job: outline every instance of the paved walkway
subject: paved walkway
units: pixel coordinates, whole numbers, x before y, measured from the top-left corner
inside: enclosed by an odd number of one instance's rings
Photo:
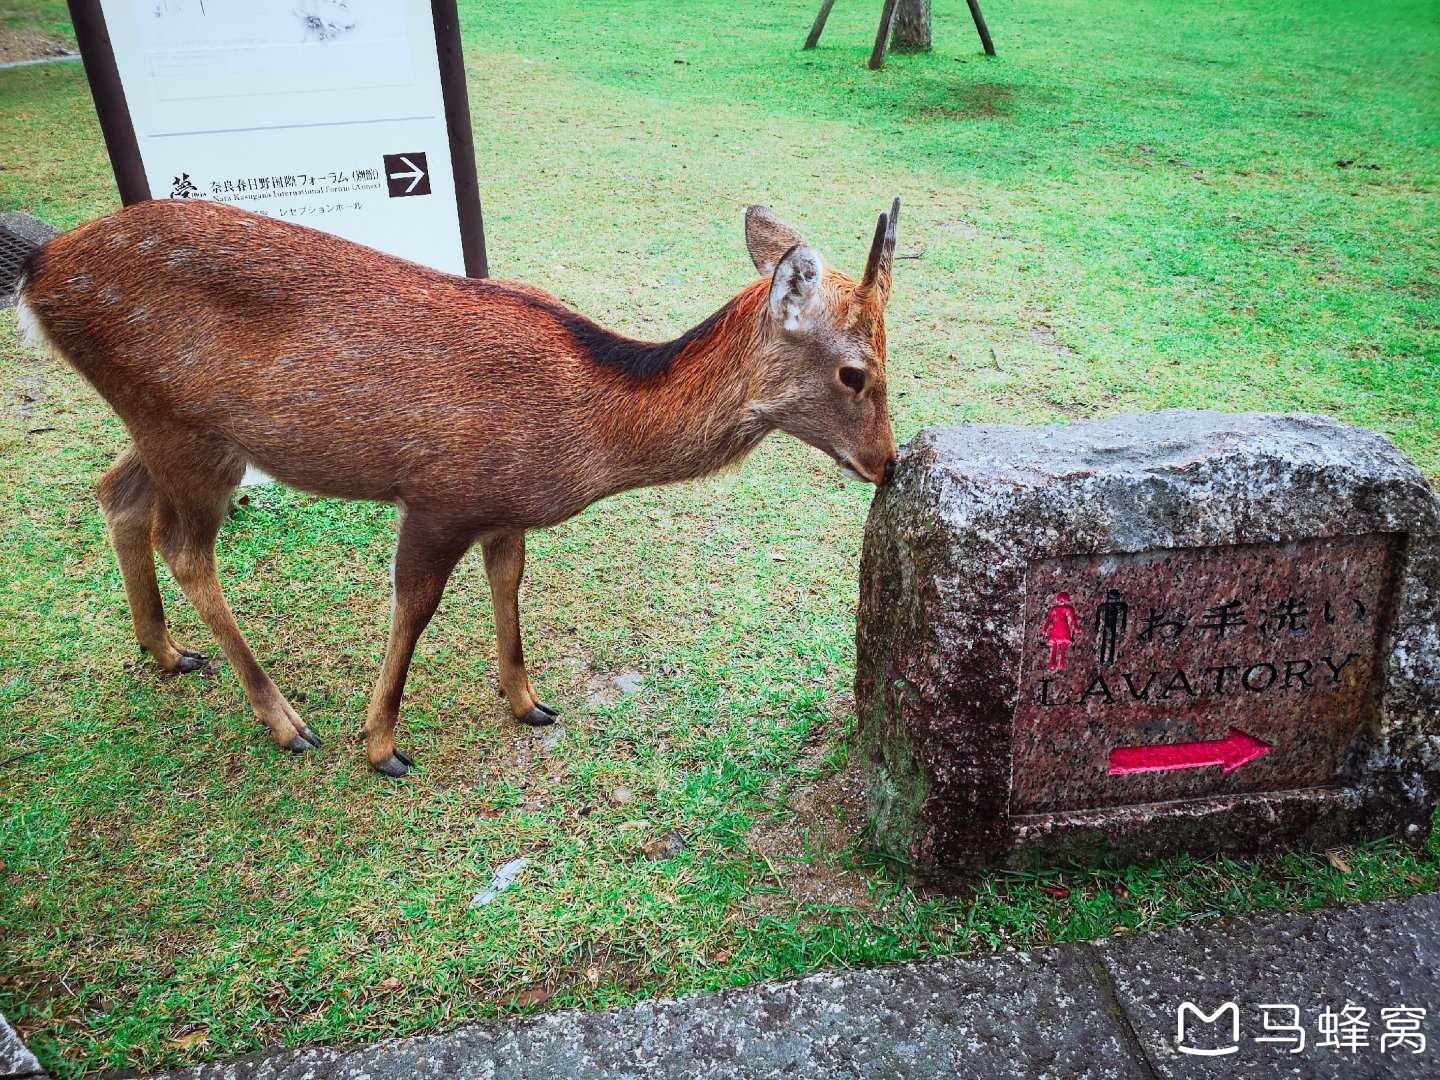
[[[69,53],[61,55],[31,58],[4,62],[0,62],[0,70],[4,70],[80,59],[79,53]]]
[[[567,1012],[469,1025],[448,1034],[390,1041],[357,1050],[319,1049],[281,1051],[166,1075],[169,1080],[354,1080],[684,1077],[945,1077],[1044,1080],[1145,1080],[1301,1077],[1359,1079],[1440,1077],[1440,893],[1337,911],[1212,921],[1173,931],[1035,951],[935,960],[654,1001],[600,1013]],[[1233,1001],[1241,1037],[1233,1040],[1228,1010],[1215,1021],[1187,1020],[1186,1047],[1231,1052],[1207,1056],[1182,1053],[1176,1044],[1177,1010],[1187,1000],[1208,1014]],[[1417,1021],[1426,1046],[1418,1055],[1404,1016],[1381,1013],[1402,1006],[1427,1010]],[[1319,1019],[1325,1009],[1370,1026],[1340,1022],[1332,1037],[1351,1049],[1326,1046]],[[1295,1054],[1295,1031],[1266,1030],[1261,1016],[1280,1029],[1297,1019],[1290,1008],[1259,1009],[1262,1004],[1297,1007],[1305,1045]]]

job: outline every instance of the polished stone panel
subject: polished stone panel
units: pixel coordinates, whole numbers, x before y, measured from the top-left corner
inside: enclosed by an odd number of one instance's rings
[[[1027,813],[1332,784],[1358,727],[1377,708],[1377,633],[1386,616],[1395,537],[1371,535],[1252,545],[1047,559],[1031,565],[1027,573],[1021,704],[1015,716],[1013,811]]]

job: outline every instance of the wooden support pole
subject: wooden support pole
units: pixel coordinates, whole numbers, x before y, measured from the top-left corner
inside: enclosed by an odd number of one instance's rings
[[[883,66],[884,56],[889,37],[897,0],[885,0],[880,23],[877,33],[875,44],[868,65],[871,70],[878,70]]]
[[[805,50],[816,48],[835,0],[823,0],[822,4],[804,45]]]
[[[111,162],[122,204],[128,206],[152,197],[100,0],[70,0],[69,7],[71,20],[96,109],[102,134]]]
[[[985,54],[994,57],[996,52],[983,15],[979,6],[978,0],[967,0],[968,6],[982,42]]]

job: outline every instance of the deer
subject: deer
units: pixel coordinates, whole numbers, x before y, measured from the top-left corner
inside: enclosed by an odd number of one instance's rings
[[[203,200],[145,200],[61,234],[32,254],[17,291],[21,331],[71,365],[120,417],[132,442],[98,482],[98,499],[120,569],[136,640],[165,674],[205,669],[208,656],[175,642],[168,629],[156,574],[156,551],[236,672],[255,715],[281,748],[301,754],[323,745],[253,655],[220,588],[214,544],[247,465],[288,486],[323,497],[380,501],[397,507],[390,632],[364,724],[365,756],[378,774],[401,778],[414,764],[394,736],[412,655],[458,562],[478,542],[493,602],[499,688],[517,722],[547,726],[559,715],[532,688],[523,653],[519,603],[527,531],[557,526],[598,500],[631,489],[698,478],[736,464],[773,431],[784,431],[828,455],[847,476],[880,485],[894,472],[896,448],[887,405],[884,314],[892,283],[899,198],[877,220],[864,272],[858,281],[827,265],[800,233],[762,205],[744,211],[744,241],[758,276],[701,323],[668,342],[645,342],[608,330],[544,291],[520,282],[452,276],[298,224]]]

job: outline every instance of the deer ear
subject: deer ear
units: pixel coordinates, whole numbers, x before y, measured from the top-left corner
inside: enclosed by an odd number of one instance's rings
[[[800,233],[774,215],[767,207],[752,205],[745,210],[745,232],[747,248],[757,270],[762,274],[771,274],[787,251],[805,242]]]
[[[795,332],[804,331],[812,325],[821,306],[822,263],[817,252],[803,243],[794,246],[781,257],[774,270],[769,296],[769,306],[772,316],[786,331]]]

